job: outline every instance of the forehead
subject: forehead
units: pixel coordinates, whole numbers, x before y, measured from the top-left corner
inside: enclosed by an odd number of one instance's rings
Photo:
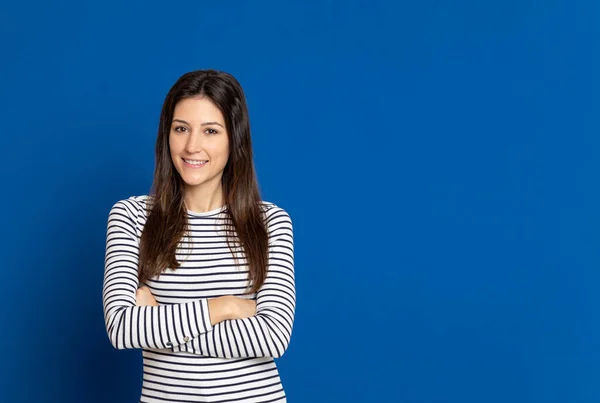
[[[224,124],[224,118],[219,108],[210,100],[206,98],[187,98],[179,101],[176,105],[174,109],[173,119],[180,119],[188,121],[190,123],[200,123],[208,121],[216,121]]]

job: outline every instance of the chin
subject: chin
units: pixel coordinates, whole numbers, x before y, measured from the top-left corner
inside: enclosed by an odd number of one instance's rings
[[[205,183],[206,182],[199,181],[201,182],[185,182],[186,187],[191,188],[193,188],[201,185]]]
[[[183,182],[184,182],[186,186],[190,186],[192,187],[200,185],[206,182],[206,180],[202,179],[187,178],[184,176],[182,176]]]

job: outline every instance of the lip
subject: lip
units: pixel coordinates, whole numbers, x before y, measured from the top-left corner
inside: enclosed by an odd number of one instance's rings
[[[200,165],[196,165],[190,164],[185,161],[186,160],[182,158],[182,160],[184,164],[184,166],[193,169],[200,169],[207,165],[210,161],[209,161],[204,164]]]

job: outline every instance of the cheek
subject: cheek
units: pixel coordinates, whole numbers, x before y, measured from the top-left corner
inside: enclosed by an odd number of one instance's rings
[[[177,141],[174,140],[173,137],[170,137],[169,140],[169,148],[170,152],[172,155],[179,152],[180,151],[180,147]]]
[[[213,157],[213,158],[217,158],[221,160],[223,159],[227,159],[229,151],[228,149],[228,145],[226,144],[221,143],[219,144],[213,144],[210,148],[206,148],[207,153]]]
[[[229,140],[227,138],[222,144],[221,143],[219,148],[221,154],[224,159],[227,159],[229,155]]]

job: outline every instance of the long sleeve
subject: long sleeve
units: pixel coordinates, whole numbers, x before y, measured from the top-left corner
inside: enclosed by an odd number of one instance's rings
[[[154,306],[136,306],[136,292],[139,286],[138,276],[139,240],[136,234],[136,215],[133,203],[128,200],[121,200],[113,205],[108,216],[103,287],[103,303],[105,324],[109,339],[116,349],[144,348],[153,349],[171,349],[190,340],[195,337],[212,329],[209,313],[207,299],[199,299],[185,303]]]
[[[255,316],[243,319],[226,320],[217,324],[209,331],[184,344],[172,347],[172,351],[182,351],[205,356],[227,358],[256,357],[281,357],[289,346],[295,313],[296,299],[294,264],[294,246],[292,222],[287,212],[278,207],[267,219],[269,231],[269,257],[266,280],[256,295],[257,311]]]

